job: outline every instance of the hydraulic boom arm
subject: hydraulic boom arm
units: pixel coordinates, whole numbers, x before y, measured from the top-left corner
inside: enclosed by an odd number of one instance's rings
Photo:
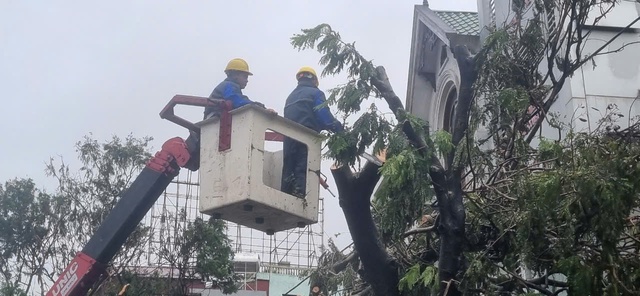
[[[178,104],[197,106],[205,106],[221,107],[224,113],[228,112],[230,106],[224,102],[195,97],[183,96],[175,96],[160,114],[162,118],[167,119],[189,129],[192,133],[186,141],[178,137],[170,139],[164,143],[161,150],[152,157],[144,168],[110,213],[84,247],[69,264],[48,292],[46,296],[78,296],[85,295],[105,271],[106,267],[158,198],[178,173],[182,166],[195,172],[199,167],[199,159],[200,139],[199,128],[192,123],[174,115],[173,108]]]

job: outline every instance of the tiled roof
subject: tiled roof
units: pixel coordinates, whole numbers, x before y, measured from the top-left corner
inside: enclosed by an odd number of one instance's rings
[[[480,28],[479,23],[478,14],[475,12],[465,12],[443,11],[434,11],[442,20],[459,34],[462,35],[471,35],[475,36],[479,35]]]

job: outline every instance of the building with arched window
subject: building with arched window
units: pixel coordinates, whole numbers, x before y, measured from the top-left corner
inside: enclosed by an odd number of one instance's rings
[[[594,56],[593,61],[580,66],[565,82],[550,110],[558,121],[570,126],[577,132],[593,131],[601,119],[607,115],[608,110],[616,109],[619,116],[617,125],[623,128],[637,121],[640,113],[640,81],[640,20],[640,2],[624,0],[617,2],[604,18],[598,18],[602,12],[597,8],[590,11],[588,25],[580,26],[580,33],[587,37],[581,42],[583,58],[602,50],[603,54]],[[466,45],[472,53],[478,52],[491,29],[512,23],[516,14],[511,4],[517,1],[501,0],[478,0],[478,12],[435,11],[430,9],[427,2],[415,6],[406,105],[409,112],[429,122],[431,129],[452,132],[452,120],[458,100],[458,91],[460,87],[460,70],[451,50],[458,45]],[[563,32],[566,28],[552,7],[541,14],[540,31],[544,34],[551,32]],[[524,6],[520,20],[532,17],[535,0],[524,0],[516,3]],[[549,127],[547,122],[543,122],[540,136],[556,140],[561,133]],[[530,104],[528,111],[533,119],[538,108]],[[543,74],[548,68],[545,60],[537,66]],[[553,53],[548,55],[551,61],[559,59]],[[557,274],[555,279],[564,280],[564,275]],[[572,50],[568,57],[575,60],[575,54]],[[524,265],[521,273],[528,274],[528,269]],[[481,138],[482,126],[475,136]]]
[[[429,122],[432,129],[450,131],[452,116],[456,106],[460,75],[457,63],[453,56],[452,49],[457,45],[465,45],[473,52],[478,52],[489,32],[488,28],[500,27],[514,20],[512,1],[478,0],[478,12],[436,11],[430,9],[427,1],[415,6],[406,105],[408,111]],[[618,3],[607,15],[592,26],[584,26],[583,31],[589,33],[583,44],[583,53],[587,55],[604,46],[603,52],[607,53],[595,57],[592,63],[587,63],[577,70],[567,80],[550,112],[557,115],[558,119],[571,126],[578,131],[593,129],[593,125],[603,117],[607,108],[613,106],[622,114],[629,115],[619,122],[620,127],[628,126],[634,116],[640,114],[640,102],[634,104],[640,93],[640,21],[628,27],[640,14],[640,3],[626,0]],[[555,13],[544,13],[542,26],[545,33],[559,26]],[[522,2],[525,7],[525,18],[532,13],[534,0],[527,0]],[[543,123],[542,136],[553,138],[558,132],[546,128]],[[594,19],[600,11],[592,11]],[[541,70],[546,69],[542,63]],[[606,42],[614,38],[613,42]]]
[[[429,121],[433,129],[451,131],[452,121],[457,99],[460,77],[458,66],[451,50],[457,44],[467,45],[473,52],[480,49],[480,25],[477,12],[433,11],[426,5],[416,5],[414,12],[414,16],[407,103],[407,108],[411,113]]]

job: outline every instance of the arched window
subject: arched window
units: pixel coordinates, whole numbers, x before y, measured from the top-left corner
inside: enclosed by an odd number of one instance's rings
[[[449,133],[453,133],[454,123],[454,116],[455,110],[457,103],[457,89],[454,87],[452,87],[449,92],[446,98],[443,121],[443,129]]]

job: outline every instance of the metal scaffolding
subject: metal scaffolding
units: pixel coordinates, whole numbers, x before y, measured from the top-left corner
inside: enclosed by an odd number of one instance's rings
[[[323,247],[324,227],[324,200],[320,198],[318,223],[304,227],[276,233],[270,236],[262,232],[232,223],[226,222],[227,227],[226,234],[231,241],[233,250],[237,254],[257,255],[261,271],[284,273],[297,273],[296,270],[302,270],[317,266],[317,261]],[[205,220],[210,217],[200,214],[198,207],[199,186],[197,173],[183,172],[171,183],[153,206],[143,220],[143,225],[148,226],[150,238],[144,260],[138,264],[149,267],[164,268],[170,264],[161,256],[162,252],[175,251],[179,244],[176,240],[189,224],[199,217]]]

